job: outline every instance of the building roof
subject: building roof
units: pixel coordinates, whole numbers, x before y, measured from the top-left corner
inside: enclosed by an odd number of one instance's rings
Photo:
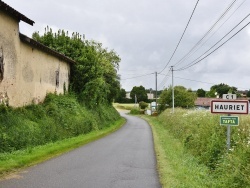
[[[32,20],[28,18],[24,15],[17,11],[13,8],[8,5],[1,0],[0,1],[0,10],[3,11],[12,17],[18,20],[19,21],[21,20],[31,25],[33,25],[35,22]]]
[[[58,57],[58,58],[70,63],[76,63],[75,61],[56,51],[51,49],[48,47],[40,43],[35,40],[30,38],[23,34],[19,33],[19,36],[21,40],[22,41],[34,47],[35,48],[37,48],[46,52],[57,57]]]
[[[211,103],[211,100],[216,100],[214,99],[219,100],[221,99],[217,98],[209,98],[203,97],[205,98],[201,97],[198,97],[195,101],[195,105],[198,106],[200,106],[209,107]]]

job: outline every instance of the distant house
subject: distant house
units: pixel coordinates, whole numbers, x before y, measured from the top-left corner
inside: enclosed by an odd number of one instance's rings
[[[69,84],[70,64],[76,63],[74,61],[63,55],[18,32],[19,30],[19,22],[22,21],[28,24],[33,25],[35,22],[0,0],[0,103],[7,103],[11,106],[24,106],[33,102],[37,103],[43,101],[47,93],[52,92],[63,93],[65,88],[67,89]]]
[[[126,92],[126,97],[127,99],[131,99],[130,94],[130,92]]]
[[[211,101],[214,100],[221,100],[218,98],[210,98],[202,97],[198,97],[195,101],[195,106],[197,107],[206,108],[204,109],[209,109],[211,104]]]
[[[152,93],[147,93],[148,100],[149,99],[155,99],[154,96],[154,94]],[[126,92],[126,97],[127,99],[131,99],[130,94],[130,92]]]

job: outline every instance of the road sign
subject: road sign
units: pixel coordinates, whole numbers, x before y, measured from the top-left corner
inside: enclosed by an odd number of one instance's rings
[[[246,100],[212,100],[211,103],[211,113],[228,114],[248,114],[249,106],[248,108],[249,102]]]
[[[223,94],[223,99],[228,100],[235,100],[237,98],[236,94]]]
[[[220,125],[233,126],[238,126],[239,124],[239,117],[237,116],[220,116]]]

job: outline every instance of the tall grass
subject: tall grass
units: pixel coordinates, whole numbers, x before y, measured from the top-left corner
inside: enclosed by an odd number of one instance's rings
[[[69,138],[88,133],[94,130],[99,130],[109,125],[120,118],[119,114],[112,106],[100,105],[96,108],[90,110],[79,104],[74,96],[70,95],[60,95],[48,94],[43,104],[26,106],[21,108],[15,108],[0,106],[0,153],[6,152],[10,152],[18,150],[46,144],[46,143],[53,142],[67,138]]]
[[[231,127],[231,148],[229,153],[226,148],[226,127],[219,125],[219,115],[214,115],[207,111],[193,111],[180,109],[176,109],[174,114],[168,109],[157,118],[157,119],[162,126],[172,135],[174,139],[178,139],[183,145],[186,152],[192,154],[197,159],[199,163],[207,166],[210,171],[210,175],[217,181],[216,187],[250,187],[250,145],[250,115],[240,116],[240,125],[237,127]]]
[[[216,183],[213,178],[209,174],[209,169],[204,165],[199,163],[197,159],[191,154],[186,151],[184,145],[180,140],[176,138],[165,128],[165,124],[163,124],[159,121],[157,117],[147,116],[141,116],[145,119],[150,123],[153,131],[155,148],[157,160],[157,165],[161,183],[163,188],[191,188],[189,187],[196,188],[205,187],[209,188],[211,187],[215,187]]]

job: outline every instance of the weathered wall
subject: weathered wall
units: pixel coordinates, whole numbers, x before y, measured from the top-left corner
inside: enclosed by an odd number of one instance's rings
[[[70,68],[68,63],[31,46],[20,41],[19,34],[19,22],[4,14],[0,10],[0,102],[5,103],[7,99],[10,106],[23,106],[34,102],[38,102],[42,101],[48,92],[52,92],[63,93],[64,83],[67,89],[68,88],[69,80],[69,72]],[[4,66],[1,67],[1,60]],[[1,75],[3,75],[3,79],[1,81]]]

